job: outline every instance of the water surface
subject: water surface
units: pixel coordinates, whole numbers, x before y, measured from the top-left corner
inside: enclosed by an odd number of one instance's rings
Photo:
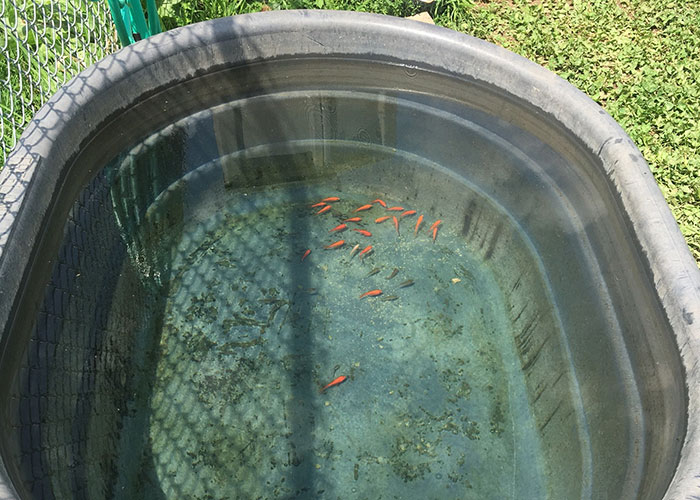
[[[537,437],[502,295],[488,266],[473,255],[458,230],[443,221],[434,241],[428,227],[442,216],[372,184],[366,176],[353,176],[352,170],[342,176],[243,189],[215,187],[213,196],[184,196],[187,207],[165,258],[171,261],[154,378],[127,425],[147,442],[139,482],[125,485],[146,491],[149,498],[438,498],[540,498],[544,496]],[[400,219],[398,234],[391,219],[377,225],[376,217],[395,214],[375,203],[370,210],[355,213],[355,209],[376,199],[418,212]],[[311,205],[328,196],[340,197],[326,214]],[[353,215],[363,217],[340,233],[329,231]],[[342,374],[349,379],[321,394],[319,388]],[[355,245],[374,247],[364,258],[350,252]],[[207,182],[190,180],[190,188],[207,189]],[[365,291],[381,289],[381,296],[359,298]],[[323,248],[342,238],[346,242],[338,249]],[[419,231],[414,233],[418,215],[425,216]],[[351,229],[371,231],[370,238]]]

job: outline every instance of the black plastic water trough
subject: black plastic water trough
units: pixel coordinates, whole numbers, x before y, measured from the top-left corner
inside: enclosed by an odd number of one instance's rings
[[[1,498],[412,498],[691,499],[700,496],[698,270],[643,158],[622,129],[600,107],[563,80],[517,55],[466,35],[402,19],[343,12],[288,11],[220,19],[161,34],[124,49],[82,72],[40,110],[0,174]],[[345,250],[323,250],[329,230],[322,215],[307,215],[309,205],[326,195],[342,198],[330,214],[342,221],[360,201],[382,198],[426,215],[424,228],[410,213],[396,227],[368,222],[375,250],[361,259]],[[344,373],[348,381],[319,395],[317,387]],[[359,293],[381,285],[384,295],[358,299]],[[438,218],[440,232],[425,233]]]

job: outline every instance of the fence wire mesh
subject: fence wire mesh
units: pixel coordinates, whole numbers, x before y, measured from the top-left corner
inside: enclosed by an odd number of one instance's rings
[[[0,47],[2,51],[0,58],[0,76],[2,83],[0,90],[0,133],[2,137],[0,153],[0,165],[4,163],[25,127],[38,110],[58,88],[83,69],[120,48],[112,23],[107,2],[84,0],[0,0]]]

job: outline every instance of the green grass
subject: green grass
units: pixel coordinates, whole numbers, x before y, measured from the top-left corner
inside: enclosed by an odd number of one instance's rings
[[[643,153],[696,259],[700,262],[700,128],[697,123],[700,113],[700,3],[665,0],[648,0],[581,2],[530,2],[515,0],[511,2],[475,3],[463,17],[449,26],[495,43],[537,62],[566,79],[596,101],[623,127]]]
[[[239,0],[163,0],[159,7],[159,14],[166,29],[171,29],[178,26],[230,15],[255,12],[270,9],[276,10],[287,9],[324,9],[364,11],[404,17],[420,11],[413,0],[286,0],[266,2]]]
[[[29,121],[49,97],[69,79],[90,64],[110,52],[117,49],[116,36],[111,34],[111,22],[107,23],[98,8],[98,4],[90,2],[88,9],[74,0],[39,0],[11,3],[6,0],[0,0],[0,29],[4,35],[0,42],[5,49],[0,57],[0,74],[4,80],[0,90],[0,116],[4,132],[1,139],[0,164],[14,144],[13,127],[18,138]],[[112,39],[104,39],[108,35],[112,35]]]

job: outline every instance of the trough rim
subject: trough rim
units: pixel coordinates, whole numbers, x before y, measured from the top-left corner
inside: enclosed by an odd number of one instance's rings
[[[601,160],[603,171],[631,222],[649,274],[658,292],[658,300],[675,335],[685,375],[687,398],[687,426],[679,462],[664,499],[697,498],[700,492],[700,391],[700,351],[700,272],[643,156],[620,126],[597,104],[566,81],[533,62],[490,43],[451,30],[405,19],[374,14],[334,11],[274,11],[217,19],[165,32],[133,44],[87,68],[65,85],[44,105],[25,130],[0,173],[0,345],[3,349],[13,305],[29,263],[32,246],[39,236],[42,222],[62,173],[97,127],[104,126],[112,113],[103,103],[123,103],[123,110],[160,87],[219,69],[222,65],[278,58],[347,55],[418,66],[441,67],[451,74],[493,86],[524,101],[537,110],[557,120],[559,125],[577,136],[584,146]],[[302,33],[304,42],[296,46],[278,44],[256,46],[251,42],[286,33]],[[18,498],[0,459],[0,499]],[[217,43],[241,40],[237,53],[223,53]],[[396,53],[405,56],[398,62]]]

